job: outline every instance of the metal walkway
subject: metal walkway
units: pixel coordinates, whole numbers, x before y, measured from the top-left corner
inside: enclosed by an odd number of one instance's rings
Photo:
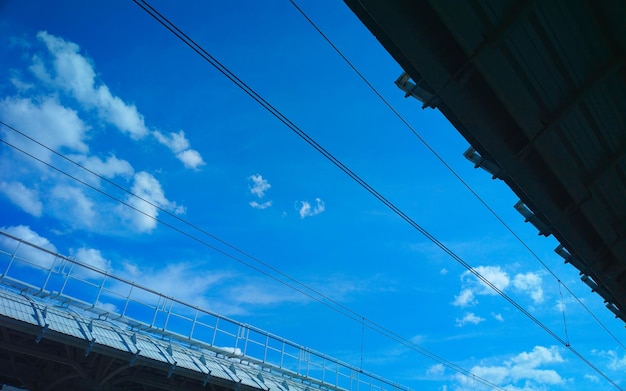
[[[209,389],[215,391],[246,389],[250,390],[303,391],[325,390],[338,391],[411,391],[405,387],[259,329],[182,302],[4,233],[0,232],[0,378],[0,382],[33,390],[180,390],[188,391]]]

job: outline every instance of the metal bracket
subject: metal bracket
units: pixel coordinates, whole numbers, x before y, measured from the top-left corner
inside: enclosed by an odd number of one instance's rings
[[[38,344],[42,339],[44,335],[48,330],[49,329],[49,325],[47,322],[43,327],[39,335],[36,337],[35,342],[36,343]]]
[[[483,169],[492,175],[492,179],[502,179],[503,175],[503,170],[500,166],[484,157],[478,154],[476,150],[471,146],[462,154],[466,159],[473,163],[475,168],[479,168],[479,167]]]
[[[94,345],[96,340],[95,337],[89,342],[89,344],[86,350],[85,349],[84,357],[87,357],[90,353]]]
[[[550,236],[551,232],[551,228],[549,224],[548,224],[535,214],[520,200],[513,207],[524,217],[526,222],[529,222],[538,229],[540,235],[546,236]]]
[[[133,366],[136,361],[141,350],[137,349],[135,353],[132,356],[129,362],[129,366]]]
[[[439,99],[433,99],[433,94],[424,89],[419,86],[420,83],[414,83],[408,80],[412,79],[409,74],[404,71],[400,76],[394,83],[398,88],[405,92],[405,98],[411,96],[415,98],[424,104],[423,108],[428,107],[435,108],[439,102]]]
[[[174,362],[171,366],[168,372],[167,377],[168,379],[171,378],[172,375],[177,365],[177,362]]]

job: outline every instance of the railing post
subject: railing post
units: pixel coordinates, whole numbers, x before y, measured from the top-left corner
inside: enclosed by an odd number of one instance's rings
[[[65,278],[62,286],[60,290],[59,291],[59,295],[62,295],[70,277],[71,271],[72,270],[70,267],[70,271],[65,275]]]
[[[0,278],[1,279],[8,274],[9,270],[11,267],[16,257],[17,252],[22,242],[23,241],[19,240],[17,245],[11,256],[11,258],[8,265],[6,269]]]
[[[159,296],[158,299],[156,306],[155,304],[155,309],[152,321],[150,325],[152,327],[154,327],[156,321],[157,315],[159,311],[161,303],[162,296]]]
[[[40,288],[40,292],[43,292],[45,289],[53,271],[55,262],[53,261],[52,265],[49,267],[48,272],[48,273],[44,282]],[[55,259],[56,261],[56,256]]]
[[[266,334],[264,350],[263,361],[264,363],[267,362],[267,356],[269,345],[269,334]],[[281,354],[280,367],[281,369],[282,367],[282,356]]]
[[[239,341],[241,330],[242,332],[242,326],[240,325],[238,325],[236,335],[234,346],[234,352],[237,349]]]
[[[216,321],[214,329],[213,338],[212,336],[211,346],[215,346],[215,341],[218,329],[219,321],[219,317],[216,317]]]
[[[244,336],[245,334],[244,343],[244,348],[242,354],[245,355],[247,354],[247,348],[250,336],[250,330],[247,326],[245,329],[244,327]]]
[[[105,282],[108,276],[108,272],[106,272],[102,281],[99,287],[97,295],[93,304],[94,307],[98,304],[103,288]]]
[[[189,339],[193,339],[193,334],[195,330],[196,322],[197,324],[198,313],[199,311],[197,307],[195,309],[194,318],[192,324],[192,325],[189,336],[188,337]]]
[[[164,332],[167,328],[172,311],[173,305],[173,300],[170,300],[169,303],[169,309],[167,310],[167,314],[166,318],[163,328]],[[164,300],[166,300],[165,298]],[[164,308],[165,310],[165,307]]]
[[[134,286],[135,285],[131,285],[129,292],[126,298],[126,302],[125,303],[124,308],[120,316],[125,316],[127,310]]]

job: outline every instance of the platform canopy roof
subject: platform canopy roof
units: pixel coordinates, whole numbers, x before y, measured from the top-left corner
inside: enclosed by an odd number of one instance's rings
[[[584,1],[430,0],[344,0],[347,4],[410,76],[410,80],[400,80],[401,87],[422,101],[424,106],[439,109],[474,148],[465,155],[477,165],[488,169],[493,176],[504,180],[522,201],[515,207],[544,235],[553,235],[563,246],[556,249],[566,260],[579,269],[583,280],[605,300],[609,309],[626,322],[626,22],[626,5],[620,0]]]

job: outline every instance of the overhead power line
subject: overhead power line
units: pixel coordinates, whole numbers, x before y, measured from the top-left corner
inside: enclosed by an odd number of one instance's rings
[[[133,0],[136,4],[220,72],[296,134],[381,202],[448,255],[464,267],[478,279],[488,286],[531,320],[538,326],[582,360],[587,365],[615,387],[621,389],[618,385],[577,351],[569,344],[543,323],[508,295],[501,290],[429,232],[370,185],[302,130],[248,85],[240,79],[226,67],[164,16],[155,9],[145,0]]]
[[[167,215],[228,247],[292,282],[287,282],[274,275],[247,262],[167,222],[141,210],[135,206],[98,188],[59,168],[52,164],[41,159],[21,148],[1,138],[0,142],[59,173],[108,198],[185,236],[212,250],[233,260],[311,299],[324,305],[334,311],[380,334],[385,337],[445,366],[450,369],[469,378],[475,378],[481,383],[491,388],[504,391],[501,387],[442,357],[386,328],[378,323],[371,320],[313,288],[301,282],[267,263],[210,233],[167,210],[145,198],[138,195],[109,179],[93,171],[10,125],[0,120],[0,124],[47,150],[59,157],[107,183],[153,207]]]
[[[380,193],[296,125],[248,85],[240,79],[225,66],[165,17],[144,0],[133,0],[136,4],[220,72],[296,134],[357,183],[429,240],[456,261],[464,267],[478,279],[487,285],[562,345],[566,347],[592,369],[616,388],[621,389],[617,384],[541,321],[534,316],[512,298],[501,290],[459,256]]]
[[[560,293],[561,285],[597,323],[626,351],[626,346],[608,328],[583,302],[556,274],[543,260],[498,214],[456,171],[404,117],[394,107],[347,57],[306,13],[294,0],[288,0],[293,6],[306,20],[313,28],[370,89],[381,101],[401,122],[432,154],[497,220],[543,267],[555,280],[558,284]]]

